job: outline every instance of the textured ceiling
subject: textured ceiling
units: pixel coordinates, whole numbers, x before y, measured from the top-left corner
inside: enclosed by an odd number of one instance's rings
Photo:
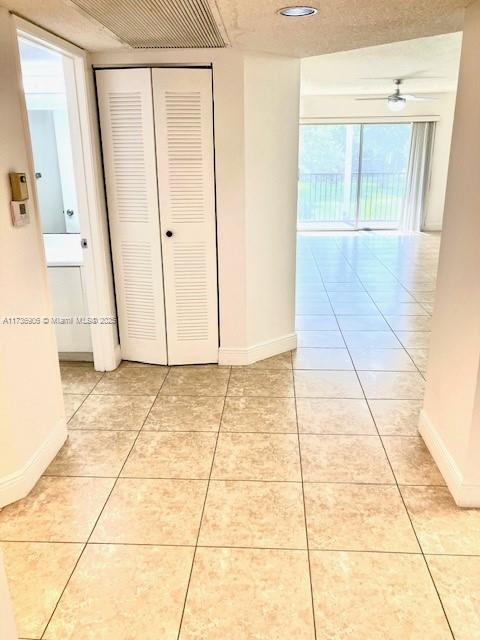
[[[317,14],[307,18],[285,18],[276,13],[279,8],[290,3],[286,0],[171,0],[110,0],[112,16],[101,14],[100,10],[107,0],[75,0],[83,9],[71,0],[0,0],[0,4],[47,29],[90,51],[99,51],[126,46],[128,40],[141,47],[135,40],[134,32],[138,5],[148,5],[158,21],[159,6],[167,4],[180,9],[186,3],[198,6],[208,4],[220,33],[231,46],[245,50],[269,52],[288,56],[305,57],[457,31],[462,30],[463,10],[470,0],[309,0],[318,10]],[[163,31],[173,39],[180,29],[188,35],[183,12],[177,10],[160,20]],[[150,46],[162,46],[164,36],[158,31],[147,41]],[[154,26],[155,20],[146,20],[144,31]],[[85,7],[100,20],[102,24],[86,12]],[[113,20],[121,15],[121,21]]]
[[[448,92],[456,90],[461,49],[462,33],[448,34],[393,43],[383,45],[307,58],[303,59],[301,65],[301,95],[351,95],[392,93],[393,89],[393,78],[404,78],[402,90],[408,92]]]
[[[234,46],[244,49],[263,51],[292,56],[304,57],[380,44],[461,30],[463,23],[463,10],[470,0],[311,0],[304,3],[318,8],[315,16],[300,18],[287,18],[279,15],[275,12],[283,6],[300,2],[284,0],[216,0],[230,40]]]
[[[0,5],[15,12],[19,15],[88,51],[98,51],[115,49],[123,46],[119,38],[79,9],[72,3],[65,0],[0,0]]]

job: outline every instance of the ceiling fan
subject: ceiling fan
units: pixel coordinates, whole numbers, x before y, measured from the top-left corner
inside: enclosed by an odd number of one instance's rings
[[[388,108],[392,111],[400,111],[404,109],[406,105],[406,102],[410,102],[417,101],[415,102],[436,100],[437,98],[429,96],[417,96],[410,94],[402,94],[400,88],[403,81],[402,79],[394,79],[395,90],[393,94],[386,96],[358,97],[356,100],[371,101],[387,101]]]

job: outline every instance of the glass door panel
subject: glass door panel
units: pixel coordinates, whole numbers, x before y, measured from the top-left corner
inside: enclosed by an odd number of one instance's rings
[[[355,224],[358,180],[360,125],[334,124],[336,125],[301,125],[300,131],[298,221],[300,229],[330,229],[353,228]]]
[[[298,205],[298,228],[306,230],[374,228],[398,228],[403,206],[412,127],[412,123],[389,123],[385,124],[309,124],[300,126]]]
[[[358,221],[357,226],[361,228],[394,228],[398,227],[403,207],[412,125],[411,123],[393,123],[389,124],[362,124],[362,143],[360,189],[358,208]]]

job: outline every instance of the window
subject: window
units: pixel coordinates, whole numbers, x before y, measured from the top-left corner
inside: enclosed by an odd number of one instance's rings
[[[298,221],[300,229],[383,228],[398,228],[403,208],[412,127],[412,123],[382,124],[315,124],[301,125],[300,130]]]

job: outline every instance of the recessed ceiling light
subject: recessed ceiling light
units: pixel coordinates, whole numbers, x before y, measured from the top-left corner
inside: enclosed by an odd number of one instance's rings
[[[313,7],[309,6],[289,6],[281,9],[277,12],[280,14],[287,17],[302,17],[309,16],[313,15],[317,13],[317,9]]]

